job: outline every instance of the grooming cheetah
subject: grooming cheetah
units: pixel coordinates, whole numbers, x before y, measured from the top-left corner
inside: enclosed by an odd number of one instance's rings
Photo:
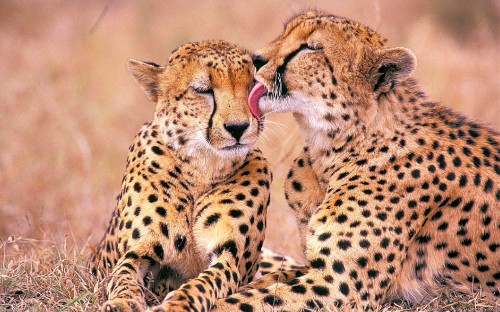
[[[208,311],[217,298],[225,297],[253,279],[259,264],[259,253],[263,243],[266,224],[265,216],[270,197],[269,191],[271,176],[267,161],[259,150],[253,147],[262,128],[261,122],[253,117],[247,105],[247,98],[253,83],[253,68],[250,54],[234,45],[221,41],[208,41],[187,44],[174,51],[166,66],[130,60],[128,65],[138,84],[157,105],[153,121],[144,125],[131,145],[121,191],[106,234],[90,259],[94,274],[111,274],[106,293],[108,300],[102,308],[107,311],[143,311],[155,293],[161,300],[170,291],[166,299],[155,309],[171,311]]]
[[[416,65],[416,58],[409,49],[385,47],[385,39],[374,31],[354,21],[310,10],[294,18],[286,26],[283,34],[254,55],[257,83],[249,96],[249,104],[255,114],[273,112],[293,112],[308,145],[293,163],[285,185],[286,197],[297,218],[308,263],[308,269],[288,271],[288,280],[278,283],[266,276],[256,284],[246,285],[245,291],[217,302],[217,311],[310,311],[328,307],[342,310],[359,309],[376,309],[386,300],[401,296],[416,303],[431,299],[442,291],[477,292],[492,300],[499,299],[500,290],[500,136],[497,132],[463,117],[440,104],[429,101],[411,75]]]

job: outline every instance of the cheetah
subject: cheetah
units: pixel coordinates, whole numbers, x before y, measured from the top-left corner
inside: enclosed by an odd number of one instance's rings
[[[154,310],[181,311],[208,311],[217,298],[225,297],[253,279],[258,267],[266,224],[265,216],[270,197],[269,190],[272,177],[267,161],[254,145],[263,127],[262,121],[253,117],[247,105],[247,97],[254,83],[251,54],[235,45],[222,41],[204,41],[184,45],[172,53],[166,66],[161,66],[154,63],[129,60],[128,66],[136,81],[152,102],[157,103],[153,121],[145,124],[137,134],[130,148],[120,194],[107,231],[90,259],[93,274],[110,275],[106,293],[108,301],[103,304],[104,311],[143,311],[152,303],[159,304]],[[163,302],[151,301],[157,296],[161,300],[168,294]]]
[[[291,270],[287,279],[277,283],[267,276],[268,281],[246,286],[245,291],[217,301],[217,311],[307,311],[324,309],[355,310],[379,309],[382,302],[401,296],[414,303],[422,303],[445,291],[476,292],[494,301],[500,296],[500,134],[428,99],[411,74],[416,65],[416,56],[409,49],[386,47],[386,39],[369,28],[351,20],[316,11],[307,11],[287,22],[283,34],[253,55],[257,83],[250,94],[249,104],[256,115],[272,112],[292,112],[305,138],[306,145],[301,154],[293,163],[285,183],[285,194],[289,205],[296,215],[308,264],[306,270]]]

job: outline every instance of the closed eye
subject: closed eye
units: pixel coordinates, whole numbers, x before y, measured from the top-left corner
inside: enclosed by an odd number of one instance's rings
[[[192,86],[191,89],[196,93],[204,95],[213,95],[214,92],[212,88],[205,86]]]
[[[323,49],[323,46],[321,44],[317,43],[310,43],[312,44],[307,44],[307,49],[314,51],[319,51]]]

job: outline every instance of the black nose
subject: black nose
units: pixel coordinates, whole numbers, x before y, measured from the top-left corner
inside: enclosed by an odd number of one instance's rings
[[[232,135],[230,136],[234,137],[238,142],[241,137],[246,129],[250,126],[248,122],[238,123],[230,122],[224,124],[224,128]]]
[[[262,67],[268,63],[268,59],[267,61],[263,56],[256,54],[254,54],[252,59],[253,61],[253,63],[257,71]]]

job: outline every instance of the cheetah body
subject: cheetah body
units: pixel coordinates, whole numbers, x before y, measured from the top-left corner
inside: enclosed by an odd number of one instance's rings
[[[329,306],[341,309],[377,309],[383,301],[402,296],[416,304],[429,300],[444,291],[476,292],[492,300],[498,299],[500,292],[500,137],[497,132],[470,120],[437,103],[430,102],[410,75],[416,63],[415,56],[406,48],[385,48],[385,40],[369,28],[350,20],[311,10],[288,22],[283,34],[255,54],[256,79],[269,90],[257,103],[264,114],[270,111],[293,112],[305,138],[306,146],[289,171],[285,187],[287,201],[296,215],[308,264],[307,270],[290,270],[287,280],[250,283],[243,292],[217,302],[218,311],[231,311],[237,304],[242,311],[250,305],[253,311],[264,311],[270,308],[287,311],[310,311]]]
[[[95,274],[110,275],[106,293],[108,300],[102,308],[107,311],[141,311],[147,309],[149,304],[156,304],[155,310],[208,311],[216,299],[235,292],[238,287],[252,281],[259,264],[259,253],[264,239],[265,221],[271,177],[267,162],[259,150],[253,147],[262,126],[252,115],[245,102],[253,82],[250,54],[231,44],[220,41],[208,41],[185,45],[173,52],[166,66],[130,60],[129,67],[137,82],[152,101],[157,103],[154,119],[142,127],[130,148],[117,206],[113,213],[107,232],[91,258],[91,265]]]

